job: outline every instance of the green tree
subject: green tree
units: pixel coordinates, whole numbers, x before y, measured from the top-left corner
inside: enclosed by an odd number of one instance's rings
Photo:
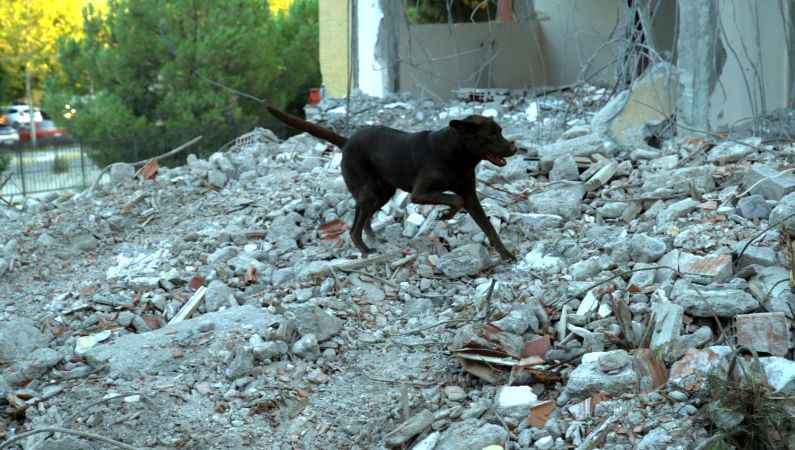
[[[56,2],[45,0],[2,0],[0,4],[0,69],[4,71],[3,82],[0,86],[0,100],[18,99],[24,96],[26,71],[29,71],[34,83],[44,79],[56,70],[57,51],[56,46],[58,38],[62,36],[79,36],[81,17],[80,10],[86,0],[60,0]]]
[[[63,39],[59,47],[62,75],[49,83],[46,106],[51,112],[62,111],[65,105],[78,110],[68,123],[74,134],[93,149],[91,156],[100,165],[122,160],[142,159],[162,152],[201,133],[204,151],[211,151],[241,133],[263,123],[267,117],[263,105],[218,87],[218,83],[266,100],[276,107],[283,108],[303,85],[319,80],[317,66],[317,0],[296,1],[291,7],[290,14],[271,17],[264,1],[255,0],[109,0],[106,14],[101,14],[89,7],[84,11],[83,39]]]
[[[410,22],[416,24],[441,23],[446,23],[450,20],[455,23],[475,21],[476,22],[483,22],[495,19],[497,7],[497,0],[490,0],[486,1],[476,0],[458,0],[451,2],[444,0],[403,0],[405,6],[406,14]]]

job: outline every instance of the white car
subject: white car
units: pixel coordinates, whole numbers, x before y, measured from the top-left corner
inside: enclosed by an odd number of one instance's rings
[[[27,124],[30,124],[30,111],[28,105],[13,105],[3,107],[0,111],[0,115],[5,115],[12,126]],[[34,119],[36,123],[42,122],[43,118],[41,111],[37,108],[33,107],[34,115]]]
[[[0,125],[0,145],[14,145],[20,142],[20,137],[16,129],[9,126],[4,126]]]

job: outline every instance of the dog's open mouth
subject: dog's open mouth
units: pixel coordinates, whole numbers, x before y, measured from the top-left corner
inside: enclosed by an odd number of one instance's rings
[[[486,156],[486,159],[493,164],[497,166],[501,167],[506,165],[506,159],[498,155],[490,154]]]

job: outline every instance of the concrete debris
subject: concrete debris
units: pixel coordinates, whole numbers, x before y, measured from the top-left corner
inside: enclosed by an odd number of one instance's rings
[[[699,287],[686,280],[679,280],[674,287],[671,297],[672,301],[685,308],[685,313],[698,317],[732,317],[754,311],[760,306],[757,300],[750,294],[744,290],[728,285],[713,285],[706,287]]]
[[[645,125],[652,122],[665,120],[673,114],[676,99],[677,79],[677,70],[668,63],[660,63],[649,68],[642,77],[633,82],[631,88],[618,94],[594,116],[591,125],[595,132],[613,140],[621,146],[628,148],[635,148],[646,145],[643,139],[643,130]]]
[[[518,261],[509,263],[498,258],[472,217],[463,210],[450,220],[437,220],[442,208],[410,203],[410,194],[398,191],[372,219],[373,236],[364,236],[375,253],[362,257],[349,240],[356,207],[340,174],[341,152],[304,133],[282,141],[267,130],[255,129],[213,155],[188,156],[186,166],[160,167],[155,181],[135,178],[132,165],[113,165],[109,179],[89,194],[42,194],[0,212],[0,436],[63,423],[64,416],[137,448],[412,448],[416,450],[612,448],[694,448],[714,433],[701,402],[709,371],[725,374],[733,348],[714,344],[743,345],[759,352],[772,386],[781,397],[795,393],[795,370],[789,356],[794,305],[790,247],[795,225],[795,177],[782,163],[795,154],[792,145],[748,135],[706,139],[682,135],[670,113],[673,67],[655,65],[626,92],[608,100],[609,89],[584,84],[539,97],[474,88],[445,103],[400,94],[383,99],[354,95],[350,127],[383,124],[410,131],[446,126],[451,118],[483,113],[494,117],[521,149],[503,168],[484,163],[477,170],[478,191],[489,219]],[[308,118],[345,134],[346,101],[327,99],[306,108]],[[86,443],[55,435],[38,448],[88,448]],[[656,112],[640,104],[651,100]]]
[[[537,401],[537,397],[530,386],[502,386],[497,393],[496,404],[497,412],[503,416],[522,418],[526,417],[530,407]]]
[[[701,350],[692,349],[687,351],[684,356],[672,365],[669,374],[668,385],[676,389],[681,389],[687,391],[699,390],[704,388],[707,375],[715,371],[721,371],[725,374],[729,364],[728,357],[732,351],[730,347],[726,346],[715,346]]]
[[[434,416],[428,409],[424,409],[403,423],[396,429],[385,436],[385,442],[387,447],[392,448],[401,447],[408,441],[415,436],[422,433],[431,426],[434,420]]]
[[[573,220],[578,219],[581,215],[581,211],[582,201],[585,195],[585,187],[579,183],[573,183],[573,184],[555,187],[547,191],[540,193],[531,195],[528,200],[528,205],[531,212],[539,214],[551,214],[560,216],[567,220]]]
[[[757,148],[761,145],[762,139],[758,137],[752,137],[739,142],[725,142],[717,146],[710,150],[707,156],[707,161],[718,164],[724,164],[737,162],[745,159],[751,155],[757,152]]]
[[[434,450],[482,450],[490,445],[499,445],[505,442],[509,432],[502,426],[488,423],[483,423],[476,419],[472,418],[466,420],[454,423],[448,428],[440,438]]]
[[[682,326],[682,320],[684,312],[684,308],[679,305],[671,303],[653,303],[651,310],[652,315],[655,319],[650,345],[651,350],[664,357],[672,351],[674,346],[679,339]]]
[[[12,321],[5,321],[0,324],[0,364],[7,364],[26,356],[35,350],[47,345],[47,340],[38,328],[33,320],[26,318],[17,318]]]
[[[740,199],[737,204],[737,210],[742,217],[752,220],[757,219],[767,219],[772,209],[765,199],[762,195],[754,194]]]
[[[768,312],[783,312],[790,320],[795,319],[793,315],[793,308],[795,308],[795,295],[788,284],[790,280],[789,272],[786,268],[778,266],[765,267],[759,268],[749,281],[749,291],[764,307]]]
[[[743,188],[747,190],[752,194],[758,194],[768,200],[780,200],[788,194],[795,192],[795,175],[787,172],[776,170],[765,164],[758,163],[751,166],[743,178]]]
[[[476,275],[482,271],[488,263],[489,259],[487,248],[483,245],[475,243],[461,246],[446,254],[440,257],[437,267],[444,275],[452,279]]]
[[[555,160],[552,168],[549,174],[550,181],[575,181],[579,180],[579,170],[576,162],[572,154],[565,154]]]
[[[743,315],[737,315],[735,319],[736,339],[738,345],[763,353],[767,353],[776,356],[784,356],[789,352],[791,339],[789,322],[783,312],[761,313]]]
[[[783,395],[792,395],[795,391],[795,362],[789,359],[781,357],[766,357],[759,359],[767,375],[768,383],[772,386],[774,394]]]
[[[618,395],[635,391],[635,386],[633,380],[637,380],[638,375],[632,367],[632,357],[626,352],[622,350],[617,350],[612,352],[604,352],[588,353],[582,356],[582,362],[570,375],[565,388],[569,398],[581,398],[602,391],[612,395]]]
[[[637,234],[632,237],[629,242],[630,246],[631,255],[634,260],[644,263],[651,263],[660,259],[667,251],[667,244],[661,239],[649,236],[645,234]]]

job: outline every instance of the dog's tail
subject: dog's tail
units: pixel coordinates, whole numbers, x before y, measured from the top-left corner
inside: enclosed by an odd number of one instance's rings
[[[318,138],[329,142],[341,148],[345,145],[347,139],[331,130],[312,123],[300,118],[276,109],[270,106],[266,106],[266,109],[274,116],[282,122],[292,127],[306,132]]]

